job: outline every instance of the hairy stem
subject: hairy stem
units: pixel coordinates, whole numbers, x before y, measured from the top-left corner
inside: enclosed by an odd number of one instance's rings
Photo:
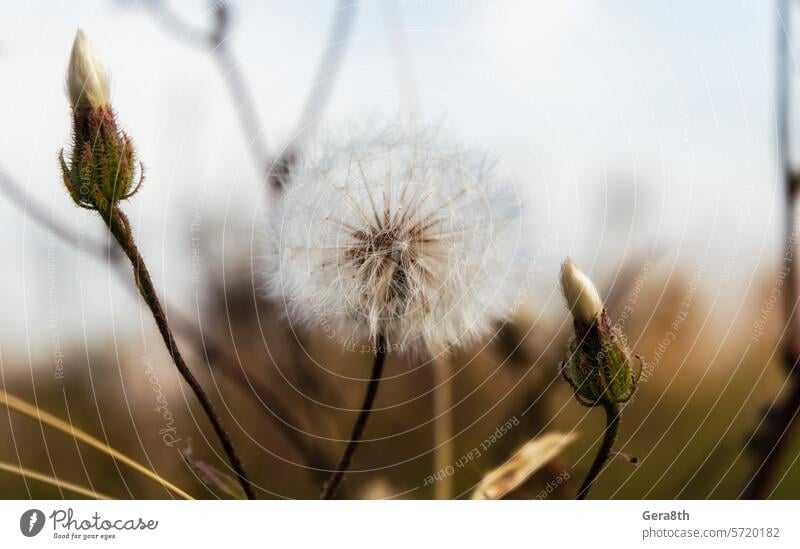
[[[353,456],[360,442],[375,401],[386,357],[385,339],[381,336],[377,339],[376,351],[371,374],[360,412],[353,427],[350,439],[336,468],[323,489],[320,499],[333,499],[350,465]]]
[[[132,264],[136,283],[142,297],[150,309],[169,353],[179,372],[195,394],[219,439],[242,488],[248,499],[256,499],[239,457],[214,407],[204,390],[187,365],[178,348],[174,337],[144,261],[133,239],[127,217],[117,206],[111,206],[105,211],[101,211],[101,216],[107,224],[113,235]]]
[[[576,499],[580,500],[585,499],[594,482],[601,472],[606,463],[612,455],[612,447],[617,437],[620,419],[620,412],[619,405],[608,399],[604,399],[603,404],[606,416],[606,427],[601,445],[587,475],[584,480],[577,494]]]

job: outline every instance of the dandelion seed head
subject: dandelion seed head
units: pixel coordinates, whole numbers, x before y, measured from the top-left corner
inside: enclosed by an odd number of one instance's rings
[[[266,231],[269,238],[265,263],[266,282],[271,294],[284,302],[291,320],[321,327],[328,336],[348,344],[384,336],[391,346],[436,352],[487,335],[493,322],[509,313],[516,290],[513,280],[516,244],[519,238],[519,199],[509,183],[497,175],[497,165],[486,155],[447,139],[440,125],[400,122],[384,128],[361,130],[348,135],[324,138],[302,158],[273,209]]]

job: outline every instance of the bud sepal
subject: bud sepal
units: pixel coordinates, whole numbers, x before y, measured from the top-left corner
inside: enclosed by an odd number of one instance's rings
[[[144,171],[140,164],[139,174],[137,182],[135,152],[131,141],[125,132],[118,130],[114,114],[110,106],[73,111],[73,133],[74,145],[72,157],[69,164],[64,160],[63,149],[60,155],[60,161],[64,183],[72,199],[78,206],[93,210],[103,209],[103,203],[115,204],[122,200],[130,198],[139,190],[144,178]]]
[[[592,323],[586,323],[579,320],[574,320],[574,334],[570,340],[568,349],[569,357],[561,366],[559,371],[572,388],[578,401],[585,406],[593,407],[605,404],[622,404],[628,402],[635,393],[642,371],[642,359],[637,356],[632,356],[617,329],[611,325],[604,309]]]

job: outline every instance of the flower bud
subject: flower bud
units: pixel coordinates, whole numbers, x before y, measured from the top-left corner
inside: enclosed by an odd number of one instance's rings
[[[603,309],[603,303],[596,288],[590,279],[576,267],[573,261],[568,256],[561,266],[561,289],[568,307],[576,321],[591,323],[600,315]]]
[[[569,358],[561,367],[561,374],[571,385],[579,402],[588,406],[595,406],[603,403],[620,404],[630,399],[636,388],[641,372],[641,361],[637,358],[639,368],[634,370],[632,357],[621,334],[616,328],[611,326],[597,290],[593,283],[567,258],[562,265],[561,278],[562,291],[574,317],[574,333],[569,343]]]
[[[67,75],[67,88],[72,107],[75,109],[92,108],[108,107],[110,98],[108,77],[94,49],[81,30],[78,30],[73,44]]]
[[[118,129],[115,117],[109,102],[108,78],[94,50],[82,32],[78,31],[73,45],[67,77],[67,85],[73,113],[73,146],[72,157],[68,165],[61,151],[60,162],[64,183],[70,195],[79,206],[95,210],[106,210],[120,200],[128,198],[137,191],[142,180],[142,175],[134,188],[135,170],[135,156],[132,144],[127,135]]]

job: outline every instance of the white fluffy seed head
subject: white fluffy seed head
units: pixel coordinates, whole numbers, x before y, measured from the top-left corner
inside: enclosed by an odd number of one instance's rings
[[[567,305],[575,319],[588,324],[595,320],[601,313],[603,309],[603,303],[598,291],[593,283],[583,272],[579,270],[571,259],[567,257],[561,266],[561,289]]]
[[[291,320],[317,326],[329,337],[349,346],[384,336],[392,348],[438,352],[486,335],[495,320],[505,317],[511,309],[517,288],[512,278],[515,251],[519,236],[519,199],[508,183],[497,176],[495,165],[486,156],[445,139],[440,125],[400,122],[384,128],[368,128],[343,137],[323,139],[309,151],[293,171],[284,194],[277,199],[267,228],[266,281],[273,296],[284,302]]]
[[[84,108],[98,108],[108,106],[110,99],[109,81],[105,70],[96,52],[85,36],[82,30],[78,30],[73,43],[67,75],[67,89],[71,104],[75,109]]]

